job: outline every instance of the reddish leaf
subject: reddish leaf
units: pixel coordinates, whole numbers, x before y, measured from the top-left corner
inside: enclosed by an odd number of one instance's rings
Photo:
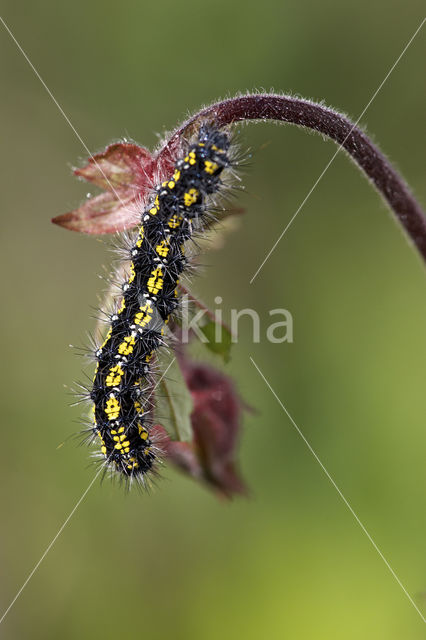
[[[90,158],[85,166],[73,171],[76,175],[106,190],[105,192],[87,200],[77,209],[51,219],[55,224],[71,230],[91,234],[113,233],[133,228],[139,221],[139,217],[142,206],[146,201],[149,191],[156,182],[161,181],[170,170],[170,164],[167,160],[161,162],[162,171],[160,171],[156,159],[144,148],[134,144],[126,143],[116,143],[107,147],[105,151]]]
[[[167,458],[183,471],[198,480],[204,481],[224,496],[229,497],[236,493],[246,493],[246,488],[236,469],[235,462],[236,449],[238,442],[242,404],[230,379],[222,373],[205,364],[191,362],[181,356],[180,363],[194,402],[194,409],[191,416],[194,440],[190,443],[171,441],[162,427],[158,425],[155,427],[157,434],[162,436],[164,448]]]
[[[160,443],[161,449],[164,453],[167,459],[170,461],[182,471],[186,473],[196,480],[203,481],[203,470],[194,450],[193,443],[171,440],[163,426],[157,424],[152,427],[152,435],[155,440]]]
[[[70,230],[91,234],[99,234],[112,233],[131,228],[138,224],[140,217],[140,211],[138,211],[138,206],[137,199],[132,196],[128,196],[118,200],[116,196],[111,192],[104,192],[94,197],[89,199],[85,202],[77,209],[68,213],[53,218],[51,222]]]
[[[146,149],[135,144],[127,143],[115,143],[107,147],[105,151],[97,154],[89,158],[88,164],[81,168],[74,169],[75,175],[83,178],[106,190],[115,191],[121,195],[123,190],[126,195],[137,192],[148,187],[152,184],[153,177],[154,161],[150,152]]]

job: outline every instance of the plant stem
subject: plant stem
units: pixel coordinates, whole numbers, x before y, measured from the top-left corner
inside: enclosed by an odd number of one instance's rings
[[[254,94],[231,98],[208,106],[184,122],[157,153],[157,159],[160,164],[170,162],[180,150],[182,140],[193,134],[203,121],[211,122],[220,127],[243,121],[252,120],[262,121],[271,120],[286,122],[314,130],[329,137],[341,146],[351,157],[377,189],[394,213],[411,240],[426,261],[426,219],[424,213],[403,179],[392,166],[389,161],[358,126],[343,115],[324,106],[307,100],[283,95],[267,94]]]

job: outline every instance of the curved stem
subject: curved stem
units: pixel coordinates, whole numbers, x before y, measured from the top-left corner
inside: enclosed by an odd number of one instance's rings
[[[321,105],[307,100],[288,96],[271,94],[253,94],[228,99],[208,106],[190,118],[179,127],[157,154],[158,163],[167,163],[174,158],[181,145],[182,140],[193,133],[203,121],[211,121],[220,127],[247,120],[270,120],[281,121],[312,129],[326,135],[344,148],[373,184],[394,212],[397,218],[422,256],[426,261],[426,219],[422,209],[413,196],[405,182],[392,166],[388,160],[359,127],[343,115]]]

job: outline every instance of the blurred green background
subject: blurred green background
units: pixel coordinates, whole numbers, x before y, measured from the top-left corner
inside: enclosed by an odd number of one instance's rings
[[[238,202],[248,210],[239,232],[230,236],[224,249],[205,257],[210,266],[194,287],[207,303],[222,295],[225,320],[231,307],[258,309],[266,328],[269,308],[286,307],[294,317],[294,344],[252,344],[249,322],[244,323],[229,367],[243,396],[260,411],[245,418],[240,456],[242,472],[251,489],[251,497],[227,504],[169,468],[153,495],[125,494],[118,485],[96,483],[3,623],[0,634],[15,639],[139,637],[185,639],[423,639],[423,622],[250,362],[251,354],[421,610],[426,611],[425,490],[426,271],[375,192],[343,153],[338,156],[252,286],[248,281],[335,151],[334,144],[289,126],[251,125],[240,132],[244,147],[251,148],[252,160],[244,176],[246,192]],[[61,3],[2,0],[2,15],[91,151],[125,135],[153,148],[159,134],[205,103],[246,89],[268,88],[322,100],[356,119],[422,20],[421,2],[279,2],[151,3],[127,0]],[[103,287],[97,275],[112,260],[106,243],[52,226],[49,218],[76,207],[89,189],[71,176],[70,165],[80,163],[87,154],[5,30],[0,25],[1,141],[1,246],[3,306],[1,317],[1,563],[0,604],[4,610],[93,477],[86,450],[67,437],[77,431],[80,408],[70,408],[67,387],[80,377],[83,364],[67,345],[82,343],[95,322],[89,317]],[[362,119],[371,135],[401,170],[421,202],[426,203],[423,126],[426,101],[424,66],[426,32],[423,28]]]

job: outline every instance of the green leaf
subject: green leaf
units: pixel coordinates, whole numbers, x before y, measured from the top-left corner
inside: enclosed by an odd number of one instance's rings
[[[223,357],[225,363],[230,360],[230,353],[232,345],[232,335],[228,327],[223,324],[220,327],[219,340],[216,340],[216,324],[212,319],[208,319],[205,325],[203,325],[201,329],[208,341],[205,345],[210,351]]]
[[[192,439],[191,415],[193,408],[192,398],[180,368],[176,359],[169,367],[165,376],[159,384],[156,396],[156,420],[167,430],[169,435],[173,440],[188,441]]]
[[[222,357],[226,364],[230,359],[230,352],[232,345],[232,334],[230,329],[225,323],[221,322],[217,323],[215,315],[207,306],[190,293],[187,288],[179,283],[179,289],[184,295],[188,296],[189,300],[199,309],[204,310],[205,314],[201,320],[199,326],[207,341],[202,340],[198,334],[194,331],[194,337],[200,340],[200,343],[213,353]],[[218,329],[218,337],[216,340],[216,331]],[[179,320],[176,321],[180,324]]]

